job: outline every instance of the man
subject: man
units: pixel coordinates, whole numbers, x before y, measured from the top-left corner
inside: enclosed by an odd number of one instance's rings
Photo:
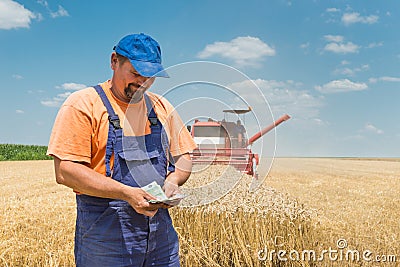
[[[112,79],[94,87],[87,88],[73,93],[60,108],[52,131],[47,154],[53,156],[57,182],[71,188],[76,192],[77,212],[75,239],[75,260],[77,266],[179,266],[178,239],[168,212],[169,205],[149,203],[154,197],[140,188],[155,180],[163,188],[168,198],[179,192],[179,188],[189,177],[191,170],[191,161],[188,152],[197,147],[170,103],[160,96],[146,91],[154,81],[155,77],[169,77],[161,65],[161,50],[159,44],[149,36],[144,34],[133,34],[123,37],[115,47],[111,57]]]
[[[244,126],[242,125],[240,120],[237,120],[237,129],[238,143],[238,147],[243,147],[245,146],[246,136],[246,130]]]

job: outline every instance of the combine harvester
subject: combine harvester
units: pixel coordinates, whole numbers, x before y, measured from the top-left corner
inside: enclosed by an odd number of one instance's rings
[[[259,161],[259,155],[252,152],[251,145],[264,135],[286,120],[290,119],[289,115],[285,114],[274,122],[255,134],[251,137],[247,139],[246,128],[242,125],[240,119],[236,122],[223,120],[221,121],[215,121],[211,119],[204,121],[196,120],[188,129],[198,146],[191,154],[192,161],[194,165],[229,165],[234,167],[241,172],[253,176],[253,178],[258,179],[257,168]],[[246,110],[223,110],[224,113],[245,114],[251,111],[250,107]]]

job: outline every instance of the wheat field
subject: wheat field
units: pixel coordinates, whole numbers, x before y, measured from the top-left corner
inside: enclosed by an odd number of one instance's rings
[[[211,204],[197,206],[172,208],[171,212],[180,240],[182,266],[396,266],[400,264],[400,160],[296,158],[279,158],[274,161],[271,171],[259,189],[252,193],[247,190],[251,179],[245,175],[236,175],[229,169],[224,171],[227,180],[215,185],[217,189],[230,184],[235,185],[234,189]],[[73,266],[73,237],[75,217],[75,198],[71,190],[55,183],[52,161],[19,161],[13,162],[0,162],[0,185],[1,189],[0,206],[0,266]],[[212,166],[206,172],[193,174],[186,187],[195,186],[200,180],[209,182],[216,176],[221,176],[221,166]]]

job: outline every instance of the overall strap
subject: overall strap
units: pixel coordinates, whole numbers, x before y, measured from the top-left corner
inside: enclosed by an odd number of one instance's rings
[[[146,105],[147,111],[148,121],[149,119],[151,131],[154,132],[155,129],[160,127],[161,125],[155,112],[151,101],[149,96],[145,93],[144,92],[144,97]],[[162,130],[160,134],[161,134],[161,140],[164,153],[168,153],[168,171],[173,172],[175,171],[174,159],[173,158],[169,148],[168,139],[165,130],[162,126],[161,128]]]
[[[112,156],[114,150],[114,146],[116,141],[116,135],[122,135],[122,129],[120,125],[120,121],[118,116],[115,112],[111,104],[104,91],[100,85],[98,85],[94,86],[94,88],[99,95],[102,101],[106,108],[109,115],[109,130],[107,142],[106,147],[106,154],[105,158],[106,172],[106,176],[110,177],[111,175],[111,169],[110,164]],[[115,134],[113,135],[110,133],[114,132]]]
[[[96,90],[105,106],[109,115],[109,122],[113,125],[115,129],[122,129],[120,125],[120,121],[118,116],[114,111],[111,104],[104,91],[100,85],[97,85],[93,87]]]
[[[145,93],[144,95],[147,111],[147,115],[150,122],[150,126],[154,126],[158,124],[157,120],[158,120],[157,116],[155,112],[151,101],[149,96]]]

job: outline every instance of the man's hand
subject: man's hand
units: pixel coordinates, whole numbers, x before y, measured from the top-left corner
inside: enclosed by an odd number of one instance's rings
[[[128,202],[137,213],[152,217],[156,214],[158,209],[161,208],[168,208],[169,206],[162,203],[154,204],[148,202],[148,201],[153,199],[155,200],[156,198],[143,190],[139,188],[132,187],[128,187],[126,193],[125,191],[126,196],[125,200]]]
[[[182,194],[179,187],[183,185],[191,174],[192,164],[190,155],[187,153],[174,157],[175,165],[175,171],[168,174],[164,183],[163,189],[167,197],[169,198],[177,194]],[[171,202],[171,206],[175,206],[180,203],[181,199]]]
[[[169,198],[173,196],[178,194],[182,194],[181,190],[180,192],[179,186],[175,183],[166,180],[164,184],[163,189],[167,197]],[[177,199],[177,200],[170,201],[170,207],[178,205],[181,201],[181,199]]]
[[[174,172],[170,172],[167,176],[163,187],[165,193],[167,197],[170,197],[176,194],[181,194],[180,188],[178,187],[183,185],[189,177],[191,173],[192,165],[191,159],[189,154],[187,153],[174,157],[175,165],[175,170]]]
[[[178,185],[176,183],[166,180],[164,184],[163,189],[165,193],[165,195],[169,198],[177,194],[181,194],[181,192]]]

